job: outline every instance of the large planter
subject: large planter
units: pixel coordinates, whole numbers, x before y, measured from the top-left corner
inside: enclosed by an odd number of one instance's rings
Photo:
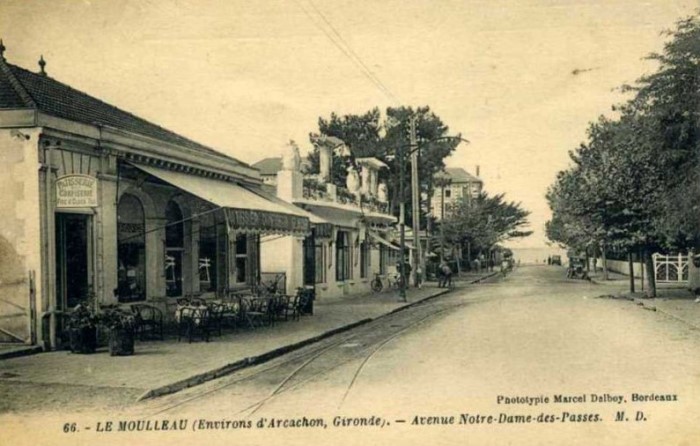
[[[132,327],[128,329],[111,329],[109,332],[109,351],[111,356],[125,356],[134,354],[134,331]]]
[[[74,328],[69,330],[70,342],[70,348],[72,353],[87,354],[94,353],[97,348],[97,331],[96,327],[82,327],[80,328]]]

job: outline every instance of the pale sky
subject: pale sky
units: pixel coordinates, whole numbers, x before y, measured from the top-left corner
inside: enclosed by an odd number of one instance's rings
[[[655,68],[642,58],[650,52],[662,50],[663,38],[659,33],[700,6],[697,0],[541,0],[437,1],[433,0],[335,1],[319,0],[249,1],[237,0],[175,1],[5,0],[0,3],[0,37],[5,41],[7,61],[36,71],[40,53],[45,57],[49,76],[192,139],[251,163],[268,156],[277,156],[284,143],[292,138],[308,151],[308,133],[316,130],[318,117],[399,105],[374,85],[322,30],[337,39],[334,30],[402,105],[429,105],[455,133],[461,132],[472,144],[460,146],[446,164],[473,172],[478,164],[488,193],[502,193],[531,211],[533,235],[520,246],[543,246],[543,224],[550,216],[544,195],[558,171],[568,166],[568,152],[584,140],[587,123],[601,114],[610,114],[610,106],[623,98],[613,89]]]

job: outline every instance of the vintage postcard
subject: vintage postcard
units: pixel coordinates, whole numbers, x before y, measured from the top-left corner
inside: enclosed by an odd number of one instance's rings
[[[700,13],[697,0],[388,0],[384,1],[298,0],[5,0],[0,3],[0,427],[4,443],[16,445],[266,444],[547,445],[694,445],[700,443]]]

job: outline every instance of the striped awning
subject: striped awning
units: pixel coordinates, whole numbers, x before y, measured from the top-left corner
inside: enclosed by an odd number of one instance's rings
[[[173,186],[225,210],[229,226],[233,230],[246,233],[304,235],[310,232],[309,216],[307,212],[293,205],[285,206],[250,190],[243,186],[235,183],[187,174],[139,164],[132,164],[137,168]]]

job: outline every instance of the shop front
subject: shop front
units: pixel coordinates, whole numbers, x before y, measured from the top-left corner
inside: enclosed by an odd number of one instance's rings
[[[175,305],[177,298],[191,296],[220,298],[230,292],[257,285],[260,281],[260,245],[262,237],[286,235],[302,237],[310,234],[309,221],[301,210],[283,207],[257,193],[255,187],[204,177],[144,164],[128,163],[120,167],[120,187],[117,213],[118,277],[115,298],[119,304],[142,301],[162,306],[165,310]]]
[[[150,303],[170,316],[178,298],[188,296],[219,297],[228,292],[255,285],[260,280],[260,246],[262,237],[289,236],[302,239],[311,233],[308,215],[303,210],[264,197],[259,171],[230,156],[168,130],[72,88],[47,75],[45,71],[35,72],[8,63],[0,50],[0,85],[7,87],[0,96],[0,161],[5,169],[0,175],[0,188],[7,198],[0,201],[0,289],[0,341],[43,345],[47,350],[60,346],[62,322],[79,302],[94,306]]]
[[[205,172],[191,173],[174,164],[157,167],[149,163],[117,159],[111,176],[95,166],[64,170],[62,159],[76,158],[71,142],[63,141],[60,147],[46,152],[55,166],[53,178],[46,183],[47,201],[51,207],[44,218],[54,229],[49,235],[50,244],[42,255],[51,275],[46,275],[47,285],[45,296],[53,300],[44,303],[44,311],[39,314],[44,345],[61,345],[60,334],[64,327],[62,317],[80,303],[97,306],[145,303],[158,307],[168,319],[174,317],[177,300],[184,297],[221,298],[232,292],[256,286],[260,282],[261,238],[273,236],[307,237],[312,234],[308,217],[303,210],[271,201],[254,185],[245,185],[225,179],[207,176]]]

